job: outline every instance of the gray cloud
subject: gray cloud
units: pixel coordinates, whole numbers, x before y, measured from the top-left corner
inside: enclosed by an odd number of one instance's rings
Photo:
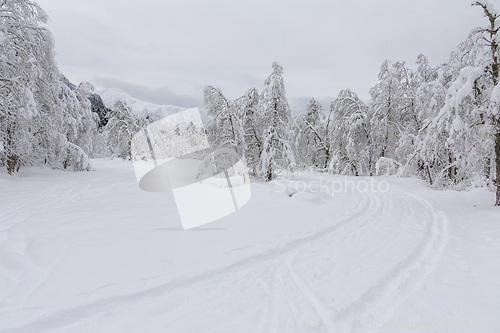
[[[254,0],[250,1],[172,0],[162,2],[155,0],[144,0],[139,3],[131,0],[37,0],[52,18],[49,26],[56,40],[57,60],[60,68],[72,82],[91,81],[96,77],[107,78],[120,82],[134,82],[131,87],[120,86],[126,91],[150,102],[164,101],[161,94],[184,96],[179,100],[194,103],[186,96],[201,97],[204,85],[218,86],[228,98],[235,99],[253,86],[261,90],[264,79],[270,74],[272,61],[277,61],[283,66],[286,86],[289,100],[299,99],[303,96],[336,96],[340,90],[349,88],[366,101],[369,97],[369,90],[377,81],[377,75],[383,60],[404,61],[412,67],[419,53],[428,55],[431,65],[437,65],[447,60],[450,53],[467,35],[473,28],[486,22],[479,9],[470,7],[470,0],[362,0],[342,1]],[[500,10],[500,0],[493,0],[494,5]],[[173,96],[167,100],[177,100]]]

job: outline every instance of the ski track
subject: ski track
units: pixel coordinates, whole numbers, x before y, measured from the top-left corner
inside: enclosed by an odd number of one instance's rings
[[[426,278],[437,265],[448,238],[446,216],[425,200],[413,195],[394,190],[385,194],[364,194],[356,211],[346,213],[332,222],[332,226],[282,244],[275,249],[255,255],[225,267],[216,269],[194,276],[176,279],[145,291],[100,300],[52,314],[22,326],[6,329],[1,332],[47,332],[88,331],[90,327],[109,332],[121,332],[125,327],[129,330],[149,332],[191,332],[202,331],[261,332],[368,332],[362,324],[367,317],[388,318],[398,306],[424,283]],[[338,252],[349,248],[374,231],[388,229],[384,239],[395,240],[409,228],[408,220],[418,220],[419,216],[425,228],[415,248],[394,267],[376,281],[348,304],[339,304],[334,300],[323,295],[300,273],[312,265],[320,266],[335,275],[335,265],[331,262]],[[394,244],[387,243],[359,254],[355,260],[388,252]],[[48,198],[61,190],[71,199],[77,199],[80,193],[72,186],[65,185],[47,192]],[[197,329],[195,323],[186,319],[194,316],[201,319],[215,317]],[[143,320],[124,323],[116,318],[127,318],[127,313]],[[15,216],[22,207],[10,207],[6,209],[8,216]],[[238,323],[245,318],[254,326],[250,328],[239,327]],[[320,280],[321,286],[328,288],[330,283],[328,278]],[[38,212],[24,210],[24,219]],[[306,262],[301,258],[301,254],[313,260]],[[398,221],[396,225],[386,225],[388,221]],[[249,303],[245,303],[244,296],[249,298]],[[11,225],[3,232],[10,232]]]
[[[360,323],[360,319],[364,319],[368,316],[377,313],[379,318],[388,319],[396,308],[409,296],[421,286],[428,274],[430,274],[436,266],[447,242],[447,220],[444,214],[435,209],[426,201],[410,194],[405,194],[426,208],[431,215],[431,219],[427,226],[427,229],[423,239],[415,250],[406,259],[401,262],[390,272],[365,292],[363,296],[356,301],[339,312],[336,317],[337,332],[369,331],[368,329],[364,330]]]

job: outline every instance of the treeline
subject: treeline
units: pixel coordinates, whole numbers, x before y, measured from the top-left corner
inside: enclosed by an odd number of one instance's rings
[[[53,39],[49,31],[40,25],[47,22],[47,16],[36,3],[29,1],[1,1],[0,6],[0,157],[0,165],[4,165],[9,173],[17,171],[24,165],[46,164],[51,166],[79,170],[85,170],[90,168],[85,152],[91,150],[91,133],[96,131],[95,114],[90,111],[90,104],[86,97],[89,87],[85,84],[79,85],[73,92],[59,80],[60,74],[55,64]]]
[[[272,180],[278,172],[291,168],[311,168],[340,174],[367,176],[388,173],[406,176],[419,176],[435,187],[467,188],[472,185],[497,187],[497,205],[500,205],[500,87],[498,83],[500,60],[498,47],[500,40],[498,16],[491,4],[479,1],[472,5],[481,8],[488,22],[487,27],[474,29],[467,39],[456,48],[448,62],[437,67],[431,67],[423,54],[417,58],[415,71],[408,68],[405,63],[384,61],[378,77],[379,81],[370,91],[371,101],[367,106],[351,90],[342,90],[326,111],[316,100],[311,99],[304,113],[292,117],[286,97],[281,65],[274,63],[272,74],[266,79],[263,91],[259,93],[255,88],[248,90],[245,95],[233,101],[228,100],[218,88],[206,87],[204,94],[205,105],[211,118],[209,132],[217,147],[232,147],[237,150],[244,150],[247,162],[254,176]]]
[[[292,168],[311,168],[334,173],[363,176],[387,173],[421,177],[435,187],[467,188],[472,185],[497,187],[497,205],[500,205],[500,95],[499,74],[500,63],[498,15],[490,3],[479,1],[472,5],[481,9],[486,19],[486,26],[477,28],[456,49],[445,64],[433,68],[423,54],[417,58],[415,70],[408,68],[404,62],[383,62],[377,83],[370,91],[371,101],[366,105],[350,90],[342,90],[326,110],[312,98],[304,112],[293,118],[286,97],[282,67],[275,62],[261,92],[253,88],[234,101],[228,100],[219,89],[207,86],[204,92],[205,105],[211,120],[207,129],[215,148],[232,148],[245,155],[253,176],[271,180],[280,172]],[[100,100],[89,83],[83,83],[75,86],[66,81],[55,65],[53,37],[44,26],[48,17],[36,3],[28,0],[0,1],[0,166],[11,174],[24,166],[43,165],[69,170],[92,170],[89,157],[114,156],[131,158],[130,141],[137,131],[157,119],[148,115],[138,116],[124,103],[118,102],[111,110],[96,106]]]
[[[114,156],[126,157],[130,155],[130,142],[126,141],[140,124],[148,119],[138,119],[126,105],[119,103],[111,110],[105,108],[99,96],[93,93],[93,86],[86,82],[76,85],[71,84],[59,71],[54,60],[54,43],[52,35],[43,25],[47,23],[48,18],[45,12],[34,2],[26,0],[0,1],[0,166],[10,174],[19,171],[23,166],[47,165],[53,168],[75,171],[92,170],[89,157]]]

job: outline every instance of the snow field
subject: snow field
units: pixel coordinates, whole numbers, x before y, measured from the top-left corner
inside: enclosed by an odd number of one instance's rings
[[[295,193],[279,192],[279,183],[318,180],[318,175],[289,176],[270,183],[253,182],[250,202],[234,214],[199,228],[183,231],[172,195],[167,193],[147,193],[138,188],[131,163],[118,160],[92,160],[96,172],[78,173],[33,169],[14,177],[0,176],[0,291],[0,332],[378,332],[394,332],[402,330],[394,325],[385,330],[384,323],[400,324],[434,320],[490,323],[490,327],[477,332],[496,332],[500,327],[498,312],[500,305],[500,262],[500,212],[491,205],[493,194],[481,189],[465,193],[429,190],[416,179],[376,178],[376,182],[387,181],[391,187],[387,193],[336,193],[334,197],[320,191]],[[455,331],[440,328],[436,322],[432,332]],[[344,180],[344,176],[323,176],[331,180]],[[348,177],[353,181],[369,181],[362,177]]]

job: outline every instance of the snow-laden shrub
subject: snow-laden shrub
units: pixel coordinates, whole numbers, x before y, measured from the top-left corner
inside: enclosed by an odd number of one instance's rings
[[[87,154],[78,146],[69,142],[66,149],[67,156],[64,162],[64,169],[71,171],[92,171],[94,170],[92,166],[89,158]]]
[[[376,173],[376,175],[401,175],[403,165],[397,161],[393,159],[384,157],[380,157],[377,161],[375,165]]]

